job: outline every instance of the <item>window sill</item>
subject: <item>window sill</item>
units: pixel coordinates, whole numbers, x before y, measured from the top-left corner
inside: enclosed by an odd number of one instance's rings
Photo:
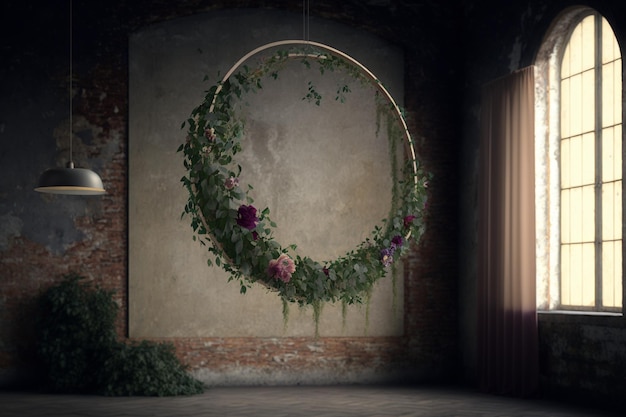
[[[580,310],[582,311],[570,310],[538,310],[538,314],[554,314],[577,315],[584,315],[597,316],[620,317],[624,314],[621,313],[613,312],[606,312],[586,311]]]
[[[538,320],[548,322],[576,323],[602,325],[607,326],[616,326],[621,327],[626,326],[626,321],[624,315],[621,313],[584,311],[558,310],[538,310]]]

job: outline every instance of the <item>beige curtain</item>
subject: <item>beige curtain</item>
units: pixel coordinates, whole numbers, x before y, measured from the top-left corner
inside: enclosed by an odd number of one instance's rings
[[[479,197],[478,324],[478,370],[480,387],[483,391],[523,397],[530,396],[536,391],[538,383],[538,345],[536,312],[534,173],[534,74],[531,66],[483,86],[482,94]]]

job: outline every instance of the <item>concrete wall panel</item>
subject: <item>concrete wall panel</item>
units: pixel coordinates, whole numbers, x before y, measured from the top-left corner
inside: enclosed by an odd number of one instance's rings
[[[208,251],[192,240],[190,219],[180,217],[187,198],[179,179],[184,175],[182,155],[175,152],[186,136],[180,125],[203,98],[204,92],[244,54],[271,41],[302,38],[302,17],[288,13],[241,10],[199,15],[158,24],[134,34],[130,40],[129,175],[129,329],[131,337],[255,337],[312,336],[315,332],[312,310],[293,305],[287,326],[283,322],[281,299],[261,286],[255,286],[242,296],[236,283],[227,283],[228,275],[218,267],[207,267]],[[345,104],[334,100],[336,86],[351,80],[331,72],[323,76],[294,61],[280,72],[278,81],[268,79],[260,93],[246,96],[244,151],[237,162],[243,166],[242,182],[252,183],[256,208],[270,207],[272,219],[278,223],[276,238],[282,245],[297,244],[299,253],[321,261],[342,255],[362,241],[389,211],[391,178],[388,146],[385,133],[376,134],[376,112],[372,90],[353,82]],[[402,271],[394,279],[388,277],[378,283],[370,304],[368,320],[365,305],[350,307],[344,322],[341,305],[325,305],[320,320],[320,336],[395,336],[403,334]],[[311,20],[312,39],[348,53],[376,74],[399,102],[403,88],[403,57],[399,50],[366,33],[321,20]],[[311,80],[323,97],[320,107],[302,100]],[[202,82],[206,74],[211,82]]]

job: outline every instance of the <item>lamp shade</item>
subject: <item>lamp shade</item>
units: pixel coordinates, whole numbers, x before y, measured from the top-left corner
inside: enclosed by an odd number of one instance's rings
[[[78,195],[99,195],[107,193],[105,192],[101,178],[94,172],[88,169],[78,168],[74,168],[73,163],[69,163],[67,168],[54,168],[44,171],[40,176],[38,185],[34,190],[43,193],[63,194]]]

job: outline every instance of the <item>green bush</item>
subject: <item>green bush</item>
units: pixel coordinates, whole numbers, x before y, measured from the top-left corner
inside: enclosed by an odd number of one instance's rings
[[[38,322],[39,337],[38,352],[47,375],[47,384],[53,391],[68,392],[81,392],[94,390],[97,384],[95,372],[108,357],[112,349],[117,343],[114,324],[117,313],[117,306],[112,299],[112,294],[100,289],[91,289],[88,284],[80,282],[81,277],[69,274],[61,283],[48,289],[40,298],[40,308]]]
[[[121,343],[116,339],[115,324],[118,308],[112,297],[113,293],[94,287],[75,274],[66,276],[62,282],[44,292],[39,301],[38,334],[38,354],[42,362],[48,388],[56,392],[73,393],[97,393],[120,396],[129,395],[164,396],[197,394],[204,390],[203,384],[189,375],[186,368],[176,357],[173,345],[144,341],[137,343]]]
[[[202,392],[203,388],[202,384],[187,374],[186,369],[179,361],[175,354],[174,347],[170,344],[141,341],[142,342],[125,345],[120,344],[104,365],[101,382],[102,393],[110,396],[133,395],[160,396],[187,395]]]

